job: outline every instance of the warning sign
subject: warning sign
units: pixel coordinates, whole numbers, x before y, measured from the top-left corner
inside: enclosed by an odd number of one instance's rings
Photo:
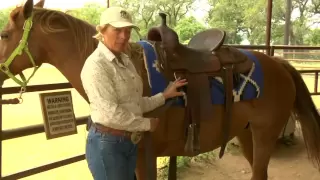
[[[77,133],[77,129],[72,100],[71,91],[61,91],[63,92],[40,93],[40,98],[45,129],[47,139],[50,139],[69,135]]]

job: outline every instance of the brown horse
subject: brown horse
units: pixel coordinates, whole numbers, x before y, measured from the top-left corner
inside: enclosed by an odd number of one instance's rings
[[[306,86],[299,73],[290,65],[283,60],[270,57],[262,53],[252,51],[251,53],[258,59],[261,65],[263,74],[263,95],[257,99],[237,102],[233,104],[232,113],[232,121],[229,127],[230,131],[228,140],[236,136],[239,140],[245,157],[252,167],[252,180],[266,180],[268,176],[267,170],[271,154],[280,133],[289,117],[291,111],[295,112],[301,125],[308,153],[318,168],[320,163],[320,118]],[[69,81],[76,90],[87,100],[86,95],[81,84],[80,73],[85,60],[96,47],[98,42],[91,38],[96,33],[94,26],[63,13],[51,10],[43,9],[43,1],[34,6],[32,0],[28,0],[23,7],[18,7],[11,12],[8,24],[1,33],[0,48],[0,60],[2,72],[0,76],[2,81],[20,73],[27,68],[37,68],[43,63],[48,63],[56,67]],[[177,106],[169,108],[166,112],[161,114],[161,122],[156,132],[152,133],[153,150],[154,155],[152,164],[156,164],[156,156],[181,156],[188,155],[184,150],[185,139],[184,134],[184,116],[185,108]],[[213,119],[201,122],[200,139],[200,153],[207,152],[217,148],[222,144],[221,130],[220,125],[223,121],[224,111],[223,105],[212,105]],[[144,81],[144,95],[150,95],[151,91],[148,80],[147,73],[142,56],[142,47],[132,43],[132,51],[133,60]],[[145,174],[146,167],[145,156],[145,147],[141,141],[140,146],[136,172],[138,179],[146,179]],[[173,48],[172,51],[164,49],[169,56],[163,56],[168,58],[174,49],[174,45],[178,44],[177,40],[169,45]],[[27,80],[21,82],[17,81],[22,87],[26,87]],[[244,129],[249,121],[250,128]],[[164,45],[168,45],[163,35]],[[167,62],[171,60],[166,58]]]

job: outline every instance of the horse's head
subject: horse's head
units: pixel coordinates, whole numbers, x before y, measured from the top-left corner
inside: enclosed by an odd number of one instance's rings
[[[44,0],[41,1],[35,5],[33,5],[33,0],[28,0],[24,5],[20,7],[16,7],[10,14],[8,23],[0,33],[0,70],[0,79],[1,83],[9,77],[18,83],[21,87],[25,87],[28,81],[22,77],[22,82],[14,76],[18,74],[23,75],[22,71],[28,68],[34,67],[35,71],[41,64],[40,60],[41,58],[41,50],[37,44],[39,37],[37,37],[37,34],[34,29],[33,18],[33,11],[34,7],[43,7]]]
[[[166,76],[167,80],[171,81],[175,79],[175,75],[174,71],[172,67],[176,64],[179,63],[183,63],[183,58],[181,58],[181,50],[185,48],[179,41],[178,35],[177,34],[174,30],[167,26],[166,21],[166,15],[163,13],[158,14],[160,15],[162,21],[160,26],[151,28],[148,32],[147,35],[147,40],[152,41],[154,45],[157,52],[159,67],[160,71]]]

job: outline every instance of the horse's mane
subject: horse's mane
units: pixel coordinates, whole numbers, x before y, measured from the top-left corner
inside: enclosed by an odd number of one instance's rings
[[[47,34],[63,32],[67,31],[71,31],[70,33],[73,37],[74,44],[77,45],[78,50],[81,55],[85,58],[92,53],[95,48],[97,47],[98,41],[92,37],[96,32],[95,26],[87,22],[82,20],[60,11],[53,10],[42,8],[34,8],[34,21],[40,24],[40,27],[43,32]],[[142,59],[142,47],[135,43],[130,43],[126,53],[131,57],[131,60],[136,61]],[[59,24],[61,26],[55,26]]]
[[[53,33],[58,33],[70,31],[70,36],[72,36],[72,39],[77,47],[80,57],[85,59],[94,51],[98,44],[98,40],[94,39],[93,37],[97,32],[94,25],[90,24],[87,22],[72,16],[68,14],[61,11],[43,8],[34,7],[33,12],[33,21],[40,25],[41,31],[49,35]],[[141,70],[141,63],[143,63],[143,50],[141,46],[136,43],[129,43],[126,53],[130,56],[138,71]],[[16,13],[20,11],[21,6],[15,8],[11,13],[11,15]]]
[[[72,39],[77,47],[78,51],[82,58],[85,58],[92,53],[97,46],[98,43],[99,42],[92,37],[96,32],[95,27],[87,22],[82,20],[60,11],[47,9],[43,8],[37,8],[35,7],[33,11],[34,15],[34,22],[39,23],[41,29],[44,33],[48,34],[70,31],[70,36],[72,36]]]

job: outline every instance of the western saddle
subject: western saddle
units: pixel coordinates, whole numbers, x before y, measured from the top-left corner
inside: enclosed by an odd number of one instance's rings
[[[199,140],[200,122],[213,119],[214,115],[211,111],[212,107],[209,78],[217,77],[221,77],[223,81],[225,93],[225,109],[224,117],[225,121],[222,122],[222,144],[219,157],[223,156],[226,145],[229,139],[229,126],[231,119],[231,113],[233,101],[233,86],[234,76],[236,77],[241,73],[246,73],[252,68],[252,62],[248,58],[237,49],[223,45],[226,35],[225,31],[217,29],[211,29],[203,31],[197,34],[192,38],[187,46],[180,44],[177,33],[167,26],[166,21],[166,15],[163,13],[159,13],[161,20],[161,25],[150,29],[147,35],[147,39],[153,41],[161,42],[161,49],[163,49],[164,58],[158,58],[161,64],[166,70],[174,72],[174,74],[187,79],[189,85],[183,90],[187,93],[186,115],[185,113],[187,139],[186,137],[185,152],[191,156],[201,154]]]

